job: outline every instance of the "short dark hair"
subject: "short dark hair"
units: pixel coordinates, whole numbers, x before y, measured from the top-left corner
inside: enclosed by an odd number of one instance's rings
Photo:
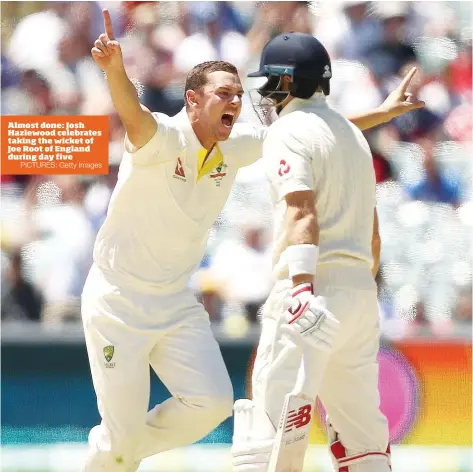
[[[219,71],[230,72],[228,73],[238,74],[237,68],[232,64],[228,62],[224,61],[207,61],[194,66],[187,76],[185,86],[185,93],[189,90],[197,90],[204,86],[207,82],[209,73]]]

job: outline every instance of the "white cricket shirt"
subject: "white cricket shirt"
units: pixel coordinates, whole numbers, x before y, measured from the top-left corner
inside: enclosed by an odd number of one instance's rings
[[[270,182],[272,200],[275,207],[275,245],[273,262],[276,266],[274,275],[279,278],[287,278],[287,268],[280,256],[287,246],[286,232],[284,223],[286,207],[284,197],[289,193],[312,189],[316,195],[316,208],[320,234],[318,266],[340,264],[357,266],[361,264],[371,268],[372,262],[371,241],[372,237],[374,208],[376,204],[376,184],[371,152],[368,144],[361,131],[352,123],[328,106],[323,93],[317,93],[308,100],[294,98],[280,114],[280,118],[270,127],[263,146],[263,164]]]
[[[118,180],[110,201],[105,221],[98,234],[94,248],[94,262],[111,283],[147,293],[171,293],[184,289],[190,276],[198,266],[204,254],[208,233],[223,207],[227,199],[239,168],[251,164],[261,156],[266,129],[243,123],[236,123],[228,140],[217,144],[202,167],[207,152],[201,145],[193,131],[185,109],[173,117],[158,113],[152,113],[158,124],[158,131],[147,144],[134,153],[125,152],[119,171]]]

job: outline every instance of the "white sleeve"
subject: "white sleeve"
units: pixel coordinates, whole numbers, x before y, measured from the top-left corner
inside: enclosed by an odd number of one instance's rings
[[[270,129],[265,140],[263,147],[263,162],[265,171],[270,183],[276,194],[278,201],[282,200],[287,194],[299,191],[314,190],[314,181],[312,164],[313,152],[311,140],[307,138],[302,130],[293,132],[274,126]]]
[[[167,115],[160,113],[152,113],[153,118],[156,120],[157,126],[156,132],[153,136],[144,146],[133,152],[128,151],[131,147],[127,136],[125,134],[125,155],[129,155],[135,165],[147,166],[160,164],[169,160],[173,157],[171,152],[169,152],[170,144],[176,140],[177,134],[177,129],[171,125],[170,119]]]
[[[236,123],[234,127],[236,135],[234,139],[235,148],[234,152],[237,158],[237,164],[238,168],[247,166],[252,164],[262,157],[263,142],[266,136],[268,128],[267,127],[244,123]]]

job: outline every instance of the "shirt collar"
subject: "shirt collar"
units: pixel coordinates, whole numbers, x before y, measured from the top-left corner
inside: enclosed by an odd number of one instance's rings
[[[217,142],[204,164],[205,158],[208,152],[201,144],[194,132],[185,107],[175,116],[175,117],[185,138],[187,147],[190,145],[197,150],[197,164],[196,162],[197,170],[197,182],[204,176],[211,172],[217,165],[224,162],[224,157]]]
[[[309,107],[323,107],[327,106],[326,97],[322,92],[315,92],[311,97],[307,99],[295,98],[289,102],[279,114],[279,117],[281,117],[295,111]]]
[[[180,130],[183,132],[187,145],[190,145],[202,148],[202,146],[194,131],[185,107],[182,108],[182,109],[175,117],[179,125]]]

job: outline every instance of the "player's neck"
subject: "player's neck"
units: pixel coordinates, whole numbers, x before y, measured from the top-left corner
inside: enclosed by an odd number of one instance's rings
[[[204,148],[208,151],[212,150],[215,145],[217,141],[214,137],[209,135],[207,128],[205,128],[198,122],[192,125],[195,134],[203,148]]]
[[[215,137],[209,134],[208,127],[203,124],[199,121],[197,116],[190,110],[188,113],[189,120],[193,129],[194,133],[202,146],[204,148],[208,151],[212,150],[215,145],[217,141]]]

